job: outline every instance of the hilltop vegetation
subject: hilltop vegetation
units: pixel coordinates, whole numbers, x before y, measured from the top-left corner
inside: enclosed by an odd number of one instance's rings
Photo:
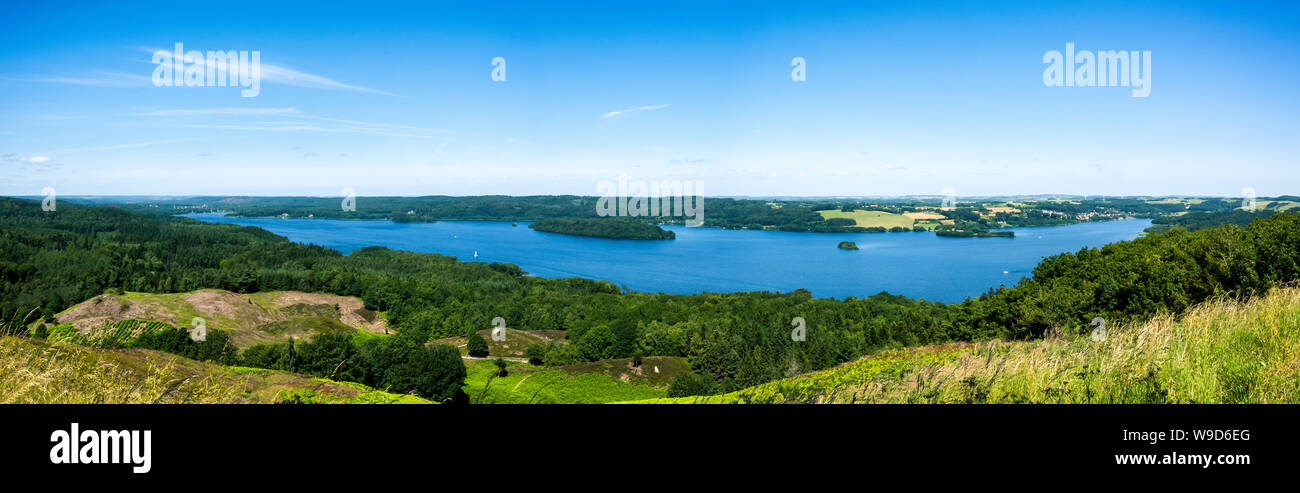
[[[471,364],[463,390],[469,395],[472,403],[480,404],[529,403],[536,404],[559,403],[603,403],[664,397],[672,378],[687,371],[685,358],[651,357],[645,358],[639,366],[633,366],[632,359],[607,360],[554,367],[533,367],[519,363],[509,363],[506,377],[496,376],[497,368],[489,361],[479,361]]]
[[[318,333],[328,332],[349,334],[362,331],[372,334],[385,334],[389,331],[382,314],[365,309],[361,300],[351,297],[284,291],[259,292],[245,295],[222,290],[205,289],[183,293],[106,293],[92,298],[55,315],[49,323],[70,325],[83,335],[128,320],[147,320],[165,323],[177,327],[191,328],[194,317],[203,318],[206,328],[225,331],[235,346],[242,349],[255,344],[286,340],[292,337],[303,339]]]
[[[360,384],[342,383],[291,373],[224,366],[199,362],[162,352],[138,349],[106,350],[28,338],[0,336],[0,403],[108,403],[112,404],[189,403],[203,404],[220,403],[429,403],[418,397],[377,391]]]
[[[1090,335],[1058,336],[1034,342],[1002,341],[920,348],[883,353],[831,369],[772,382],[722,395],[645,400],[654,403],[1191,403],[1294,403],[1300,400],[1300,287],[1277,288],[1264,297],[1246,301],[1213,300],[1198,306],[1180,316],[1162,315],[1143,323],[1107,328],[1104,340],[1094,340]]]

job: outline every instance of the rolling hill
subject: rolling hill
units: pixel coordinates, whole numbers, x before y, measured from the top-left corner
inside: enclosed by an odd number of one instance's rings
[[[636,400],[640,403],[1284,403],[1300,401],[1300,287],[1275,288],[1267,296],[1247,301],[1215,300],[1194,307],[1179,317],[1161,315],[1143,323],[1110,328],[1100,341],[1087,334],[1071,336],[1054,335],[1039,341],[964,343],[906,349],[865,357],[838,367],[771,382],[722,395]]]
[[[0,403],[97,403],[120,404],[181,403],[429,403],[419,397],[378,391],[359,384],[333,381],[297,374],[269,370],[224,366],[196,361],[166,353],[142,349],[106,350],[22,337],[0,336]]]
[[[301,339],[319,332],[365,332],[382,335],[389,331],[383,314],[365,309],[363,301],[352,297],[291,291],[274,291],[245,294],[213,289],[204,289],[185,293],[157,294],[131,292],[101,294],[55,315],[54,324],[70,324],[83,334],[127,320],[149,320],[167,323],[177,327],[189,328],[194,317],[204,318],[207,328],[228,331],[235,345],[242,349],[255,344],[284,340],[293,337]]]

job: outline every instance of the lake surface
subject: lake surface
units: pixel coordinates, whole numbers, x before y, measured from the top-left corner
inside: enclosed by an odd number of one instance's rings
[[[958,302],[1003,284],[1014,285],[1046,256],[1133,239],[1152,222],[1146,218],[1048,227],[1013,228],[1016,238],[943,238],[930,233],[801,233],[664,226],[677,234],[676,240],[654,241],[600,239],[539,232],[527,228],[529,222],[444,221],[435,223],[394,223],[387,221],[239,218],[210,213],[185,215],[200,220],[260,227],[298,242],[319,245],[349,253],[366,246],[381,245],[393,249],[438,253],[469,261],[490,262],[513,262],[530,274],[543,277],[583,277],[610,281],[636,291],[676,293],[809,290],[817,297],[866,297],[883,291],[933,301]],[[855,251],[837,249],[839,241],[855,241],[860,249]]]

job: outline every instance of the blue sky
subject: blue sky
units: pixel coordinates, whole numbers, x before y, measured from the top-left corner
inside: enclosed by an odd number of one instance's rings
[[[36,195],[48,185],[63,195],[193,194],[336,195],[349,186],[360,195],[595,194],[597,183],[625,174],[634,179],[699,181],[707,195],[933,195],[950,186],[960,195],[1051,193],[1236,195],[1249,186],[1262,196],[1300,193],[1300,98],[1297,94],[1300,9],[1295,3],[1234,4],[1095,2],[943,2],[750,3],[648,2],[643,5],[488,3],[478,6],[420,2],[419,7],[385,3],[219,4],[192,7],[176,2],[111,6],[96,3],[6,2],[0,22],[0,195]],[[153,87],[151,53],[181,41],[187,50],[259,50],[263,69],[260,95],[247,99],[230,87]],[[1151,51],[1151,94],[1137,99],[1124,87],[1046,87],[1042,80],[1046,50],[1064,50],[1068,41],[1081,50]],[[807,81],[791,82],[792,57],[806,59]],[[491,81],[493,57],[506,59],[506,82]]]

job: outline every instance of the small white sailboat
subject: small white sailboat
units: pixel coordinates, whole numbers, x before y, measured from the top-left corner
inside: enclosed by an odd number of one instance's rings
[[[476,262],[479,256],[479,255],[477,251],[475,251],[473,256]]]

